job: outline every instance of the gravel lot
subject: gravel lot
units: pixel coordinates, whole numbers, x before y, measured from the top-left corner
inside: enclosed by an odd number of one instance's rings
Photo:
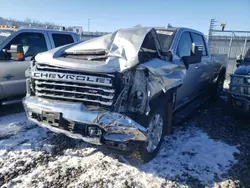
[[[227,99],[224,95],[217,103],[211,104],[206,104],[177,126],[175,126],[173,135],[166,137],[159,154],[155,159],[146,164],[140,164],[136,161],[127,158],[113,153],[103,147],[99,147],[88,144],[59,135],[38,127],[28,122],[20,105],[12,105],[6,110],[2,112],[0,119],[0,187],[206,187],[249,187],[250,183],[250,120],[245,117],[239,116],[235,114],[227,103]]]

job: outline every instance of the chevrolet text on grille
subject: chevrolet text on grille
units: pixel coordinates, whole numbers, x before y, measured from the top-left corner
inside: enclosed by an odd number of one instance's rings
[[[99,85],[112,86],[112,79],[110,78],[100,77],[96,76],[82,75],[69,74],[65,73],[47,72],[42,72],[36,71],[32,73],[32,77],[34,78],[41,79],[59,80],[70,81],[75,81],[85,83],[90,83]]]

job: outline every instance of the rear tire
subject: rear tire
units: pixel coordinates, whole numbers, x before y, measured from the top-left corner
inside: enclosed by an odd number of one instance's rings
[[[225,74],[221,73],[220,74],[216,82],[212,87],[211,93],[212,92],[211,96],[211,100],[215,102],[216,101],[219,99],[223,90],[224,83],[225,79]]]

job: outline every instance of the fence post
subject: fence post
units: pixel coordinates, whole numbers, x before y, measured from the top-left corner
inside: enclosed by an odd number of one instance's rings
[[[233,34],[232,34],[229,45],[228,56],[228,58],[230,58],[231,50],[233,38]]]
[[[245,54],[246,46],[248,38],[247,35],[244,42],[244,44],[242,52],[243,57]]]

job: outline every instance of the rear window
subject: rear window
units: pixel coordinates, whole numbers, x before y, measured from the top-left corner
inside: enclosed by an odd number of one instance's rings
[[[52,34],[52,37],[56,48],[57,47],[62,46],[67,44],[74,43],[73,37],[71,35],[65,34]]]

